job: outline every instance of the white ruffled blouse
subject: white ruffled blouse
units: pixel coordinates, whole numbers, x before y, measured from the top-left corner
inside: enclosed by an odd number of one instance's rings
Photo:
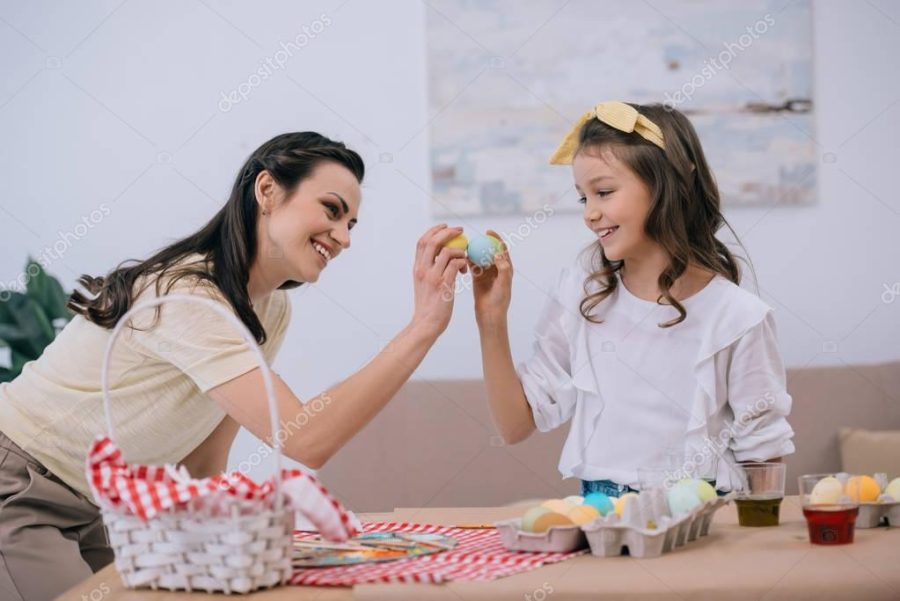
[[[682,302],[688,317],[678,325],[661,329],[659,325],[679,315],[673,307],[637,298],[619,281],[616,291],[594,308],[593,315],[604,323],[590,323],[578,312],[588,272],[578,266],[563,271],[538,323],[533,356],[517,368],[538,429],[544,433],[572,420],[559,465],[562,476],[591,480],[607,479],[638,488],[640,468],[665,468],[674,475],[715,480],[718,490],[739,489],[741,478],[735,462],[765,460],[794,453],[793,431],[786,419],[793,401],[785,389],[785,371],[777,348],[773,310],[756,296],[718,275],[701,290]]]

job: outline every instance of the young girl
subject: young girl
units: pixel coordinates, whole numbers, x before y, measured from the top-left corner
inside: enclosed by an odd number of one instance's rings
[[[536,429],[546,432],[572,420],[559,465],[562,476],[580,478],[583,494],[598,491],[615,496],[640,488],[642,468],[667,470],[669,478],[696,477],[712,481],[720,492],[740,487],[739,461],[776,461],[793,451],[792,430],[785,418],[792,407],[776,342],[772,310],[756,296],[739,287],[740,271],[734,256],[714,235],[726,222],[721,212],[719,193],[694,128],[683,114],[667,107],[609,102],[598,105],[577,122],[550,160],[554,164],[571,164],[585,224],[597,237],[591,256],[564,270],[550,293],[538,325],[534,355],[515,370],[508,342],[507,321],[513,269],[507,252],[498,255],[495,268],[475,273],[474,297],[483,357],[483,368],[492,414],[507,443],[522,441]]]
[[[359,210],[364,164],[355,151],[314,132],[280,134],[256,150],[238,172],[229,200],[203,229],[136,264],[118,267],[104,277],[83,276],[80,281],[89,294],[73,293],[69,305],[78,314],[36,361],[26,364],[20,376],[0,389],[0,599],[11,601],[51,600],[111,561],[112,555],[85,477],[85,455],[94,436],[107,432],[99,380],[102,358],[113,327],[132,306],[144,299],[171,293],[190,294],[220,302],[248,327],[271,364],[282,342],[292,313],[286,290],[315,280],[348,247]],[[462,229],[437,225],[419,239],[414,268],[415,311],[408,325],[368,365],[318,397],[320,410],[309,420],[303,405],[279,377],[273,377],[282,429],[273,434],[261,373],[256,359],[233,324],[204,307],[173,303],[134,315],[133,329],[124,329],[112,354],[109,382],[117,442],[130,463],[184,464],[194,477],[212,476],[225,470],[230,445],[241,425],[264,441],[281,440],[284,455],[317,469],[383,408],[418,365],[450,320],[452,301],[444,292],[467,267],[463,251],[442,247]],[[340,356],[322,357],[322,361],[342,361]]]

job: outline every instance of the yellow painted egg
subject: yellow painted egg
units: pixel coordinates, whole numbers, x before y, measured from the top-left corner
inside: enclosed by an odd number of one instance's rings
[[[446,247],[455,249],[466,250],[469,242],[467,237],[463,234],[460,234],[447,242],[443,245]]]
[[[588,523],[592,521],[600,515],[599,511],[594,507],[590,505],[578,505],[571,508],[568,513],[567,516],[573,523],[580,526]]]
[[[836,504],[843,493],[843,488],[839,480],[833,476],[829,476],[818,481],[813,488],[810,494],[810,502],[813,504]]]
[[[532,532],[534,531],[534,523],[537,518],[544,514],[549,512],[550,510],[541,506],[536,506],[527,510],[523,516],[521,522],[521,528],[523,531]]]
[[[702,502],[706,502],[717,498],[717,494],[715,488],[706,481],[701,479],[694,479],[686,478],[678,481],[677,485],[685,485],[690,484],[694,489],[701,501]]]
[[[845,488],[845,493],[852,501],[864,503],[872,502],[876,502],[881,492],[880,487],[875,479],[870,476],[852,476],[847,482]]]
[[[696,490],[702,502],[707,502],[716,499],[718,496],[715,488],[708,482],[704,480],[696,480]]]
[[[559,514],[566,515],[570,509],[571,509],[572,505],[561,499],[551,499],[542,503],[541,506]]]
[[[886,488],[884,494],[893,498],[895,502],[900,502],[900,476],[891,481]]]
[[[541,533],[545,532],[550,528],[556,526],[572,526],[573,524],[572,520],[565,515],[551,511],[541,515],[535,520],[532,531],[536,533]]]
[[[621,517],[623,514],[625,506],[627,499],[632,498],[638,498],[638,493],[629,492],[614,500],[615,508],[615,512]]]

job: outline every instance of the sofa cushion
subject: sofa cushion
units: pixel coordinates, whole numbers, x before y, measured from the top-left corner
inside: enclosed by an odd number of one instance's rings
[[[889,430],[875,431],[862,429],[842,428],[839,434],[842,469],[848,473],[863,474],[873,474],[879,472],[884,472],[891,478],[900,476],[900,430]]]

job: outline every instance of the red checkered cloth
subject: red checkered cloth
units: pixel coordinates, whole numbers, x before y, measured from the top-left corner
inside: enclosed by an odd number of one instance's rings
[[[453,580],[470,581],[489,580],[535,569],[543,565],[558,562],[583,554],[586,549],[567,553],[537,553],[509,551],[502,545],[499,534],[495,529],[471,529],[400,522],[374,522],[363,524],[363,532],[399,532],[432,533],[450,536],[458,540],[455,549],[403,560],[322,568],[296,568],[288,583],[294,585],[343,586],[373,583],[440,583]],[[315,534],[297,531],[294,537],[307,538]]]
[[[182,510],[190,507],[207,509],[211,515],[226,515],[236,501],[256,502],[249,506],[245,503],[245,510],[258,511],[259,507],[270,507],[274,496],[274,480],[270,479],[260,485],[240,472],[234,472],[203,479],[192,479],[183,468],[180,472],[171,466],[126,465],[121,450],[106,436],[98,436],[91,445],[86,459],[86,474],[95,500],[101,505],[111,507],[127,515],[135,515],[146,522],[162,512]],[[342,541],[357,533],[346,510],[313,475],[296,469],[282,470],[282,489],[287,508],[305,514],[326,539]]]

